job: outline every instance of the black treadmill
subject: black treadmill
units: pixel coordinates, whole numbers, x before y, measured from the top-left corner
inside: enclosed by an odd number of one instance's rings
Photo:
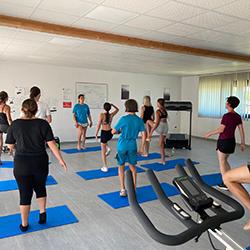
[[[168,134],[165,147],[168,148],[175,148],[180,149],[185,148],[191,150],[191,142],[192,116],[192,103],[190,102],[184,101],[186,102],[176,101],[165,101],[165,106],[168,112],[169,111],[184,111],[189,112],[190,115],[189,120],[189,135],[185,134],[177,133],[179,134],[174,133]]]

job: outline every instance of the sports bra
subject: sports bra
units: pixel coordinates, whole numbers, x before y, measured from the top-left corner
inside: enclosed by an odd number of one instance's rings
[[[159,109],[158,110],[160,113],[160,119],[164,119],[165,117],[165,120],[168,116],[168,115],[167,111],[163,112]]]
[[[2,109],[0,113],[0,124],[3,125],[9,125],[8,121],[7,116],[3,111],[6,105],[3,105]]]

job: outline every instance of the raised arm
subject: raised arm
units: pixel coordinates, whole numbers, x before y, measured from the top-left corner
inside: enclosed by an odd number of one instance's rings
[[[225,126],[226,125],[221,124],[218,128],[214,130],[209,132],[204,136],[206,139],[212,136],[213,135],[219,134],[224,132]]]
[[[240,133],[241,143],[240,145],[241,151],[244,151],[246,147],[245,142],[245,134],[243,124],[242,123],[238,125],[239,133]]]
[[[112,116],[115,116],[119,111],[119,109],[116,105],[112,104],[110,105],[115,109],[112,113]]]

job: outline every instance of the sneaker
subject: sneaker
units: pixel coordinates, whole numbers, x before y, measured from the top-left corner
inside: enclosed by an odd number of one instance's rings
[[[29,228],[29,225],[25,226],[24,227],[21,223],[19,226],[19,228],[22,232],[26,232]]]
[[[229,190],[227,186],[223,183],[222,183],[217,186],[217,187],[222,190],[228,191]]]
[[[104,166],[101,168],[102,173],[103,172],[108,172],[108,167]]]
[[[111,148],[108,147],[105,155],[108,156],[109,156],[109,155],[111,152]]]
[[[127,197],[127,193],[125,189],[124,189],[120,191],[120,197]]]

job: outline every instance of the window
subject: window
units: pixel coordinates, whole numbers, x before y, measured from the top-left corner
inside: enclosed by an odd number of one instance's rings
[[[250,118],[250,94],[249,73],[239,73],[237,74],[230,74],[222,75],[208,76],[200,77],[199,82],[199,94],[198,115],[201,117],[208,117],[219,118],[226,112],[225,105],[226,98],[231,95],[237,96],[240,100],[240,104],[236,110],[243,118]]]

